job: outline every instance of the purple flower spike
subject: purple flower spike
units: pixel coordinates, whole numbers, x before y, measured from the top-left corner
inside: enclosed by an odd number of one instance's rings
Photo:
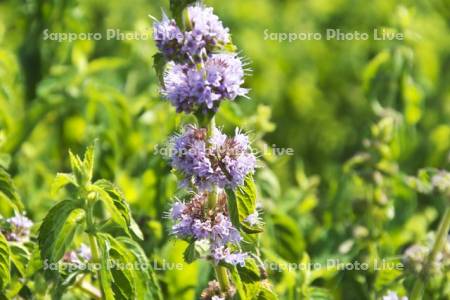
[[[244,82],[244,71],[242,61],[234,54],[227,54],[214,54],[204,62],[198,65],[182,64],[171,63],[164,75],[164,84],[165,88],[162,91],[163,96],[171,102],[178,112],[192,113],[200,110],[204,112],[217,110],[221,101],[227,99],[233,101],[239,96],[247,96],[248,90],[241,87]]]
[[[216,208],[208,209],[208,192],[193,196],[190,202],[184,204],[178,201],[174,203],[170,211],[170,215],[175,223],[172,227],[172,233],[177,237],[192,242],[192,241],[207,240],[209,245],[211,245],[210,251],[210,257],[217,263],[223,261],[230,264],[237,265],[244,265],[247,254],[239,252],[232,252],[228,246],[232,245],[238,246],[242,238],[239,232],[233,225],[228,215],[226,193],[220,193]],[[173,214],[174,210],[178,212]]]
[[[252,152],[249,143],[248,137],[238,130],[235,137],[228,137],[216,129],[212,137],[208,138],[206,129],[199,129],[191,125],[187,125],[182,134],[172,138],[173,153],[171,159],[172,167],[178,170],[185,175],[186,181],[192,182],[201,190],[207,190],[216,185],[222,188],[234,188],[243,184],[245,178],[249,173],[253,173],[256,166],[256,158]]]

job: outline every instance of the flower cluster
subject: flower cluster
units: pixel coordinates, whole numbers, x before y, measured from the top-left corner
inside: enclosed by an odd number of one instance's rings
[[[91,249],[87,246],[85,244],[81,244],[81,246],[76,250],[72,250],[65,253],[63,257],[63,262],[69,263],[78,264],[82,263],[84,261],[88,261],[92,259]]]
[[[184,60],[198,60],[202,54],[210,54],[213,50],[222,48],[231,41],[228,28],[225,28],[220,20],[213,12],[213,8],[207,7],[197,4],[198,5],[189,6],[187,11],[188,19],[186,22],[186,31],[183,32],[177,25],[174,19],[170,19],[164,14],[162,21],[154,23],[154,39],[158,48],[165,57],[169,60],[183,61]]]
[[[176,108],[178,112],[183,112],[188,113],[200,110],[204,112],[217,110],[221,100],[225,99],[234,100],[239,96],[246,96],[248,89],[242,88],[244,73],[243,66],[241,60],[234,54],[222,53],[224,54],[214,54],[202,64],[200,68],[194,65],[188,64],[181,64],[171,63],[167,71],[164,76],[164,87],[162,91],[163,96],[169,100]]]
[[[226,203],[227,199],[225,193],[220,193],[218,201],[214,208],[208,208],[208,193],[204,192],[193,196],[190,202],[186,203],[178,201],[173,204],[169,214],[172,219],[175,223],[172,228],[172,233],[178,238],[190,241],[208,240],[210,247],[210,256],[216,263],[223,262],[234,265],[245,265],[245,260],[247,257],[247,253],[232,250],[238,247],[242,238],[238,230],[234,228],[229,218]]]
[[[33,225],[33,222],[24,215],[19,213],[12,217],[7,219],[3,219],[3,225],[1,230],[5,237],[9,241],[24,242],[29,240],[30,233],[30,229]]]
[[[219,49],[230,42],[229,30],[223,26],[218,17],[213,14],[213,9],[198,5],[188,6],[189,18],[186,31],[182,32],[174,20],[163,16],[163,20],[154,24],[154,38],[158,48],[167,60],[171,61],[168,66],[163,78],[164,84],[162,95],[171,102],[178,112],[190,113],[200,111],[204,113],[217,110],[222,100],[234,100],[239,96],[246,96],[248,90],[241,87],[244,82],[244,65],[235,53],[215,53],[213,49]]]
[[[193,183],[201,190],[205,190],[209,189],[213,186],[217,186],[221,188],[234,188],[237,186],[242,185],[247,174],[253,173],[256,166],[256,158],[250,147],[248,137],[237,128],[234,137],[228,137],[217,129],[209,136],[206,128],[197,128],[192,125],[187,125],[181,134],[172,138],[173,154],[171,158],[171,163],[173,167],[182,173],[186,177],[185,184]]]

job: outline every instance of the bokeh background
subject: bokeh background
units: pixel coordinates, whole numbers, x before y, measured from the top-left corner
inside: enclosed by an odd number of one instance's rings
[[[257,175],[259,198],[265,212],[266,232],[259,237],[263,258],[280,263],[298,263],[307,260],[323,262],[329,259],[372,261],[401,254],[408,245],[426,240],[428,231],[435,228],[445,201],[441,196],[420,196],[407,182],[422,167],[450,168],[450,2],[446,0],[410,1],[375,0],[371,1],[218,0],[207,2],[230,29],[235,43],[250,64],[253,74],[246,79],[251,98],[223,104],[216,120],[229,133],[238,126],[251,134],[256,149],[272,146],[294,149],[294,156],[276,156],[262,152]],[[97,139],[97,176],[113,180],[124,192],[146,236],[144,246],[147,254],[159,261],[181,261],[185,243],[172,241],[168,233],[168,222],[163,217],[177,191],[177,183],[165,158],[154,150],[192,118],[178,115],[159,95],[157,78],[152,66],[156,49],[152,40],[100,40],[61,42],[43,39],[43,32],[101,32],[105,38],[107,29],[151,32],[152,21],[149,15],[160,18],[162,9],[169,12],[168,1],[20,0],[0,1],[0,161],[11,173],[31,218],[39,222],[51,206],[64,195],[51,195],[51,185],[56,172],[69,171],[68,148],[79,154]],[[284,270],[268,272],[281,299],[332,297],[336,299],[375,299],[390,289],[405,293],[409,283],[397,272],[364,272],[329,270],[315,272]],[[324,32],[329,28],[372,33],[375,28],[406,34],[405,41],[326,41],[266,41],[264,32]],[[209,265],[198,262],[182,270],[158,270],[167,299],[193,299],[206,284]],[[427,292],[435,299],[442,297],[442,281],[437,281],[435,288]]]

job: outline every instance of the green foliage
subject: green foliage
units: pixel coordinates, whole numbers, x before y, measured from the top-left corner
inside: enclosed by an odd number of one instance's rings
[[[246,220],[249,215],[255,213],[256,209],[256,189],[255,184],[251,175],[248,175],[245,180],[244,185],[237,187],[235,191],[228,191],[228,206],[230,213],[230,217],[234,225],[239,228],[248,233],[257,233],[263,230],[259,227],[250,225]]]
[[[10,176],[7,172],[7,171],[0,167],[0,200],[4,201],[8,203],[10,207],[17,211],[23,209],[23,205],[22,204],[19,196],[15,189],[13,182]]]
[[[10,277],[10,249],[6,240],[2,233],[1,235],[0,233],[0,294],[2,291],[6,286],[9,282],[11,278]]]
[[[285,267],[307,261],[326,265],[327,258],[372,263],[376,260],[399,258],[409,246],[426,243],[448,205],[448,196],[434,188],[432,181],[437,169],[449,169],[450,134],[449,81],[449,6],[446,0],[420,1],[277,1],[273,0],[221,1],[205,1],[231,30],[234,42],[253,71],[245,80],[253,99],[224,103],[216,114],[217,123],[229,134],[236,126],[251,134],[253,147],[260,152],[254,183],[228,192],[233,223],[239,225],[243,234],[242,250],[259,253],[264,263],[273,262],[279,269],[264,269],[256,262],[263,280],[259,286],[247,285],[241,277],[256,278],[256,273],[229,269],[240,298],[275,299],[275,293],[282,299],[377,299],[390,290],[406,296],[412,289],[413,273],[370,269],[354,272],[323,267],[309,272]],[[184,26],[186,1],[32,1],[2,1],[0,10],[0,226],[17,212],[25,212],[35,223],[28,242],[7,242],[9,267],[0,264],[1,299],[48,299],[52,293],[56,299],[94,299],[104,285],[104,298],[111,299],[141,285],[130,273],[116,272],[114,283],[103,256],[99,257],[104,275],[93,272],[56,272],[49,278],[43,274],[43,257],[61,262],[64,252],[76,249],[93,232],[115,238],[121,254],[138,259],[119,237],[137,241],[151,264],[180,263],[184,268],[150,272],[150,290],[156,299],[159,284],[162,299],[197,299],[214,275],[211,267],[194,258],[202,257],[204,246],[172,241],[164,217],[173,198],[182,196],[165,157],[157,151],[179,127],[193,120],[193,116],[178,116],[167,101],[162,101],[158,92],[165,64],[151,40],[106,39],[107,29],[117,28],[123,31],[146,31],[151,25],[148,15],[160,17],[162,8]],[[330,28],[371,33],[382,26],[388,31],[406,34],[403,41],[350,40],[276,41],[265,38],[265,32],[325,32]],[[424,290],[425,299],[448,299],[448,277],[433,275]],[[54,33],[77,32],[100,32],[104,37],[99,40],[57,41],[43,38],[45,28]],[[244,220],[257,206],[264,224],[264,234],[256,234],[261,228],[249,227]],[[95,169],[92,160],[67,154],[68,149],[79,154],[97,139]],[[294,155],[275,155],[271,148],[293,148]],[[81,279],[94,287],[94,296],[78,286]],[[98,238],[97,243],[100,248],[112,242]],[[226,44],[224,51],[235,51],[235,47]],[[122,259],[120,254],[112,250],[113,259]],[[87,225],[88,211],[92,221]]]
[[[155,276],[145,255],[138,244],[132,240],[126,237],[115,238],[107,234],[99,233],[98,240],[101,252],[101,263],[102,267],[100,273],[102,285],[106,298],[111,297],[115,299],[162,299],[161,293],[154,276]],[[137,268],[128,268],[127,264],[141,266]],[[108,270],[108,265],[117,265],[112,270]]]
[[[44,219],[39,230],[39,234],[38,239],[42,257],[43,260],[48,259],[50,263],[57,262],[64,254],[72,242],[76,230],[79,223],[82,222],[85,215],[83,210],[81,201],[71,200],[63,200],[57,204],[52,208]]]

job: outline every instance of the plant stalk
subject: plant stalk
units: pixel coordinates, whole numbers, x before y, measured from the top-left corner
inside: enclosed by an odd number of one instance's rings
[[[429,270],[439,252],[441,251],[444,245],[447,240],[447,236],[450,228],[450,207],[447,206],[438,228],[436,236],[434,245],[428,257],[425,265],[422,272],[416,280],[414,284],[410,299],[413,300],[417,300],[422,299],[422,296],[426,281]]]
[[[229,276],[227,270],[224,266],[214,265],[214,270],[222,292],[226,294],[230,291],[230,283]],[[217,204],[218,195],[218,191],[217,186],[214,186],[212,190],[208,195],[208,209],[214,209]],[[213,135],[216,128],[215,117],[213,116],[208,124],[208,133],[207,135],[209,139]]]
[[[227,270],[226,268],[222,266],[216,265],[214,268],[216,275],[217,278],[222,292],[227,293],[230,289],[230,282],[228,276]]]
[[[94,264],[99,264],[100,262],[100,258],[99,251],[97,243],[95,229],[95,225],[93,219],[93,205],[94,203],[89,202],[88,205],[86,220],[89,231],[88,233],[92,257]],[[97,275],[99,279],[101,289],[102,298],[104,298],[103,288],[101,286],[101,281],[100,279],[101,273],[98,269],[97,274]]]

